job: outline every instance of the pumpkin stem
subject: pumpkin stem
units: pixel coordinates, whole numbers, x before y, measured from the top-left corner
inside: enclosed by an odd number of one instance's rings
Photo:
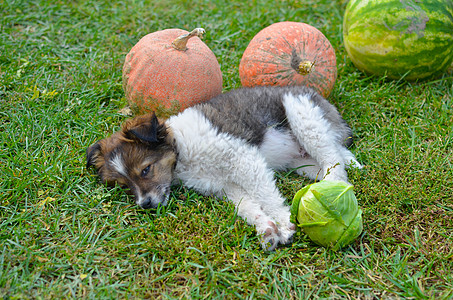
[[[202,37],[205,32],[206,31],[202,28],[195,28],[194,30],[187,34],[182,35],[177,38],[172,42],[172,46],[176,49],[180,51],[186,51],[187,49],[186,45],[188,41],[191,37],[196,36],[200,38],[202,38]]]
[[[291,59],[291,67],[299,74],[304,76],[309,74],[313,70],[316,63],[316,59],[315,61],[304,60],[300,57],[295,49],[292,50]]]
[[[301,61],[298,67],[298,73],[302,75],[306,75],[310,73],[315,65],[316,61],[313,62],[309,61]]]

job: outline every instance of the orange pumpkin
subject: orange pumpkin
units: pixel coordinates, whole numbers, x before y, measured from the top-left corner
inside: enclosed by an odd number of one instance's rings
[[[271,25],[263,29],[251,40],[242,57],[239,68],[239,75],[243,86],[270,85],[302,85],[312,87],[325,97],[329,95],[333,88],[337,75],[335,51],[326,37],[317,29],[307,24],[298,22],[279,22]]]
[[[143,113],[153,111],[160,117],[167,117],[197,103],[203,102],[221,93],[222,89],[222,76],[219,64],[214,54],[199,38],[205,32],[200,27],[190,32],[178,29],[168,29],[151,33],[143,37],[130,51],[127,55],[123,67],[123,73],[122,77],[125,94],[131,108],[138,113]]]

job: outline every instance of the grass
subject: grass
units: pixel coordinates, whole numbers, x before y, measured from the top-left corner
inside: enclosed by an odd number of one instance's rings
[[[342,43],[341,26],[345,4],[341,1],[208,1],[204,0],[188,1],[20,1],[7,0],[0,3],[0,191],[0,299],[96,298],[231,299],[396,299],[453,299],[453,75],[451,70],[435,80],[416,83],[400,82],[366,75],[356,70],[348,58]],[[93,172],[85,169],[85,149],[95,141],[116,130],[125,117],[118,111],[126,105],[121,83],[122,62],[129,49],[145,34],[165,28],[206,28],[207,34],[204,40],[217,56],[224,76],[224,91],[239,87],[238,67],[240,58],[250,39],[263,27],[282,20],[302,21],[317,27],[328,37],[336,50],[339,75],[330,99],[337,106],[354,131],[356,137],[353,151],[365,166],[364,170],[352,170],[349,174],[364,213],[364,233],[348,248],[335,252],[315,246],[299,231],[292,245],[270,253],[261,252],[254,230],[237,217],[231,204],[200,196],[193,191],[180,186],[174,188],[169,206],[154,212],[139,209],[125,193],[117,188],[109,189],[99,184]],[[309,182],[293,175],[281,173],[276,175],[279,187],[290,203],[295,192]]]

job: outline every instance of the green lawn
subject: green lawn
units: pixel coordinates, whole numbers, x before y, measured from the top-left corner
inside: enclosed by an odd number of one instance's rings
[[[53,298],[276,299],[453,299],[453,75],[451,70],[436,80],[417,83],[399,82],[368,76],[355,69],[345,51],[342,41],[342,20],[345,4],[341,0],[273,1],[168,0],[140,1],[22,1],[0,0],[0,299]],[[356,138],[352,150],[365,166],[363,170],[351,170],[349,174],[364,215],[364,233],[349,247],[335,253],[313,244],[299,231],[292,245],[268,254],[261,250],[254,230],[237,217],[231,204],[203,197],[184,187],[174,187],[169,206],[155,212],[140,210],[120,188],[108,189],[99,183],[93,171],[85,169],[85,149],[95,141],[118,129],[125,117],[118,112],[126,105],[121,80],[122,63],[129,50],[144,34],[166,28],[206,28],[205,42],[216,55],[222,68],[225,91],[240,86],[238,67],[241,56],[251,38],[266,25],[285,20],[305,22],[315,26],[325,34],[336,50],[339,73],[335,88],[330,97],[354,131]],[[310,181],[280,172],[277,176],[279,188],[290,202],[295,192]]]

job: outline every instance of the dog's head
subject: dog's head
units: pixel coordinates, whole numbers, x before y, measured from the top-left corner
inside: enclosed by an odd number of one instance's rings
[[[87,167],[94,166],[97,170],[101,180],[108,185],[118,185],[128,188],[135,197],[137,204],[143,208],[155,208],[159,205],[166,205],[170,194],[170,186],[173,179],[173,172],[176,162],[176,152],[173,147],[171,139],[164,123],[159,121],[153,113],[134,118],[123,124],[122,129],[108,137],[97,142],[87,149]]]

